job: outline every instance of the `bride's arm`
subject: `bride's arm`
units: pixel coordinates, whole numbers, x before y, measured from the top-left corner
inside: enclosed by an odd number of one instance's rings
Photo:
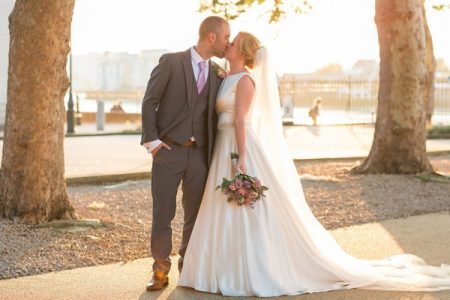
[[[245,129],[246,117],[249,111],[255,88],[252,79],[248,76],[243,76],[239,81],[236,88],[235,101],[235,132],[238,150],[239,158],[235,167],[244,173],[247,171],[246,164],[246,133]]]

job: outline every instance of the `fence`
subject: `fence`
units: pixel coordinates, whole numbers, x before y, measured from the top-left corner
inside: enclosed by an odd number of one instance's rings
[[[376,113],[378,90],[378,81],[346,79],[348,80],[321,80],[288,78],[283,77],[279,82],[279,86],[284,118],[298,124],[312,124],[312,120],[308,116],[309,109],[314,103],[316,99],[321,99],[320,109],[319,124],[344,124],[367,123],[374,123],[376,119]],[[446,80],[437,80],[435,83],[435,106],[432,120],[433,124],[450,124],[450,81]]]

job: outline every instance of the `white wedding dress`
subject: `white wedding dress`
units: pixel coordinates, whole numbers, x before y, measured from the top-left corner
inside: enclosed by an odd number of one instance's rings
[[[218,95],[216,108],[219,118],[214,152],[202,202],[184,259],[184,266],[179,279],[179,285],[193,288],[200,291],[223,294],[229,296],[259,296],[264,297],[356,288],[390,290],[429,291],[450,289],[450,266],[444,264],[439,267],[427,266],[422,259],[413,255],[399,255],[381,260],[364,260],[355,258],[344,252],[314,216],[306,203],[296,170],[282,139],[277,107],[278,93],[274,86],[267,90],[273,82],[270,71],[255,69],[256,93],[252,110],[254,119],[249,116],[246,129],[247,173],[261,179],[263,185],[268,186],[265,198],[256,202],[253,209],[227,202],[225,196],[215,187],[222,182],[223,177],[230,179],[234,177],[230,154],[237,151],[234,123],[234,106],[236,85],[243,76],[251,76],[247,73],[239,73],[227,77],[223,82]],[[266,50],[262,47],[259,60],[268,63]],[[271,140],[276,135],[280,140]]]

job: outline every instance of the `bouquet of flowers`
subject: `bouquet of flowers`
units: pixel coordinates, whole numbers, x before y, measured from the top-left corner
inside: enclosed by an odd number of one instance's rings
[[[260,180],[258,178],[242,173],[238,170],[237,174],[233,180],[228,180],[227,178],[223,178],[222,184],[217,186],[215,190],[220,189],[223,195],[227,196],[227,202],[234,202],[240,206],[244,205],[253,208],[255,202],[263,197],[265,197],[264,192],[269,188],[262,185]],[[236,163],[235,160],[239,159],[239,155],[235,153],[231,153],[231,159],[234,165]]]

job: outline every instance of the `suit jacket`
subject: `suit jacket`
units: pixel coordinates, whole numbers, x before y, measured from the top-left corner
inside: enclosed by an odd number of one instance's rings
[[[141,145],[148,142],[160,139],[166,135],[168,131],[176,126],[186,117],[197,88],[191,61],[190,49],[182,52],[164,54],[160,59],[159,63],[152,71],[142,103],[142,132]],[[215,110],[216,97],[222,80],[213,69],[214,62],[210,61],[208,78],[209,82],[209,95],[207,113],[207,130],[208,134],[207,151],[208,165],[210,164],[216,131],[217,121],[217,116]]]

